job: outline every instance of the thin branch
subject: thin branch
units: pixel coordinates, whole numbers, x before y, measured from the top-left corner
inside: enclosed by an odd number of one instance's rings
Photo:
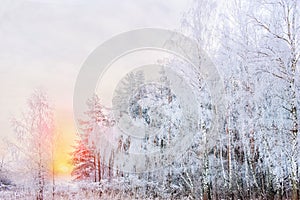
[[[274,76],[283,80],[288,81],[287,78],[286,78],[283,76],[277,74],[273,72],[267,71],[269,70],[261,69],[262,72],[265,72],[270,74]]]
[[[256,24],[257,22],[259,26],[263,28],[276,38],[280,39],[286,42],[290,45],[291,45],[290,41],[287,39],[277,34],[272,31],[271,30],[269,27],[257,19],[258,18],[251,16],[253,17],[249,16],[256,21]]]
[[[282,106],[284,109],[292,113],[292,110],[287,108],[288,107]]]

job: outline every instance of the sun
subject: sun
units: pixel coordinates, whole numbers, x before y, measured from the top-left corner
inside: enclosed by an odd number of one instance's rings
[[[59,168],[61,172],[66,173],[69,171],[69,167],[64,165],[61,165],[63,166],[59,166],[61,167]]]
[[[66,175],[70,174],[71,170],[71,166],[65,164],[61,164],[57,166],[56,173],[58,175]]]
[[[56,152],[60,154],[56,154],[53,165],[53,170],[55,175],[58,176],[67,176],[71,175],[71,174],[73,167],[71,163],[70,162],[70,158],[68,154],[66,153],[61,153],[65,151],[61,151]]]

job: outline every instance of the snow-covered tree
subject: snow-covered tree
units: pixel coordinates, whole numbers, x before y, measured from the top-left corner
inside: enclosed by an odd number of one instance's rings
[[[73,146],[74,150],[71,154],[72,158],[72,163],[74,167],[71,174],[74,178],[74,180],[78,180],[79,181],[84,180],[88,180],[92,181],[94,178],[95,164],[94,160],[94,156],[93,152],[88,148],[87,140],[80,139],[76,141],[76,146]]]
[[[197,43],[208,52],[223,76],[227,95],[227,103],[226,118],[223,132],[219,133],[220,137],[220,143],[217,149],[219,156],[210,163],[210,174],[220,182],[216,187],[221,188],[225,185],[223,193],[234,196],[257,195],[258,193],[272,198],[276,195],[281,196],[285,195],[294,199],[298,199],[299,183],[299,159],[298,155],[299,149],[299,136],[298,132],[299,116],[298,110],[299,100],[299,8],[299,1],[290,0],[268,1],[257,1],[235,0],[233,1],[207,1],[195,2],[193,7],[184,21],[184,26],[189,30],[185,32],[195,38]],[[291,189],[292,193],[287,192]]]
[[[276,1],[257,2],[256,6],[258,9],[253,11],[250,17],[257,28],[257,44],[256,52],[259,59],[258,63],[261,67],[260,71],[269,75],[268,78],[275,88],[265,93],[271,96],[273,103],[269,108],[274,108],[276,113],[281,113],[281,116],[269,116],[275,119],[272,124],[267,124],[266,128],[276,134],[279,134],[281,139],[277,144],[272,144],[277,146],[277,151],[269,152],[274,155],[274,159],[278,158],[283,151],[285,159],[287,159],[286,168],[290,178],[289,179],[292,189],[292,199],[299,199],[299,121],[299,67],[300,49],[299,45],[300,41],[300,14],[299,10],[300,2],[296,0],[282,0]],[[271,167],[271,173],[278,177],[278,170],[284,166],[279,166],[279,168]]]
[[[21,171],[25,174],[28,173],[29,177],[32,177],[33,186],[36,190],[36,199],[43,199],[45,184],[50,174],[51,168],[51,145],[53,141],[54,129],[53,116],[53,112],[47,97],[45,93],[37,89],[28,100],[27,104],[28,106],[28,111],[22,114],[22,118],[18,120],[13,118],[12,122],[12,126],[17,136],[17,143],[15,144],[22,155],[23,160],[18,162],[23,163],[19,166]]]
[[[95,94],[91,98],[87,100],[87,105],[88,109],[85,113],[86,117],[84,120],[80,120],[81,129],[82,129],[81,137],[86,138],[87,142],[87,148],[93,153],[94,159],[93,157],[94,163],[94,182],[100,182],[104,174],[104,170],[109,166],[105,166],[104,159],[110,159],[105,157],[105,156],[101,154],[103,146],[99,145],[101,141],[101,134],[97,128],[100,127],[110,127],[114,123],[109,114],[110,111],[102,105],[100,98]]]

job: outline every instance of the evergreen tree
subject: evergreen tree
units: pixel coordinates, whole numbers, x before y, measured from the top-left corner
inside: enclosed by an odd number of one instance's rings
[[[82,140],[81,139],[76,141],[76,146],[74,146],[74,151],[71,153],[72,157],[72,163],[74,167],[72,172],[71,173],[71,174],[74,178],[74,180],[93,180],[93,173],[95,170],[94,156],[92,151],[88,148],[87,143]]]

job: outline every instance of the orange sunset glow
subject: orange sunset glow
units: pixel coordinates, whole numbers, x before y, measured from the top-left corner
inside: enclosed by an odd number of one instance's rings
[[[57,136],[54,142],[55,147],[54,156],[54,160],[52,168],[54,170],[54,174],[57,176],[70,177],[73,167],[71,163],[71,157],[70,152],[72,152],[72,147],[74,144],[76,137],[76,130],[74,126],[72,112],[64,111],[59,111],[56,113],[57,119]]]

